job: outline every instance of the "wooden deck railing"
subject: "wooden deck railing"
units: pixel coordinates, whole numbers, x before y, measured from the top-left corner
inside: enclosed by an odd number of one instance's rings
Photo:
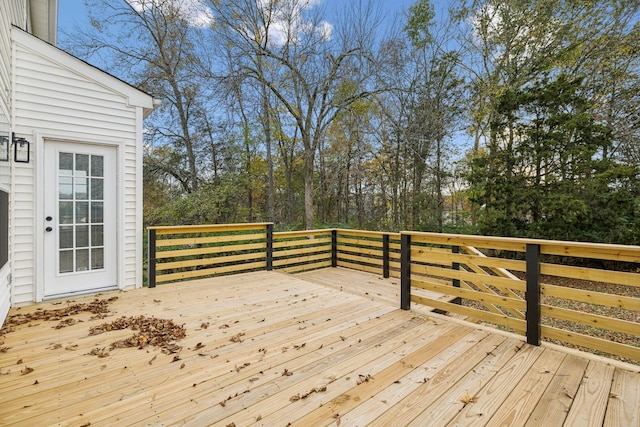
[[[149,287],[154,287],[158,283],[177,281],[217,275],[272,268],[272,246],[270,237],[273,233],[273,225],[269,223],[257,223],[253,224],[238,224],[216,225],[148,227],[148,273]]]
[[[332,266],[332,230],[317,230],[313,231],[278,232],[273,234],[273,267],[291,273],[312,269]]]
[[[334,231],[336,238],[337,249],[335,266],[343,267],[378,274],[382,272],[383,277],[400,277],[400,234],[354,230],[339,229]]]
[[[339,266],[401,279],[401,308],[410,309],[412,303],[426,305],[440,311],[462,315],[473,321],[490,323],[526,336],[528,343],[539,345],[542,339],[549,339],[640,361],[640,299],[619,290],[640,287],[640,246],[632,246],[412,232],[390,233],[337,229],[288,232],[274,232],[270,223],[181,227],[149,227],[149,287],[159,283],[264,269],[294,272],[332,266]],[[561,283],[544,283],[542,277],[573,279],[607,283],[606,289],[598,290],[565,286]],[[457,297],[450,302],[413,295],[411,289],[420,288]],[[616,318],[580,308],[586,306],[607,308],[606,313],[617,310],[625,314]],[[618,342],[609,337],[618,334],[635,337],[635,342]],[[579,325],[583,328],[606,332],[597,334],[580,333],[571,325]],[[623,272],[608,266],[624,263],[627,267]],[[576,268],[577,261],[587,265],[590,260],[591,265]]]
[[[508,328],[527,337],[529,343],[539,345],[542,337],[640,361],[640,298],[610,292],[589,290],[541,282],[541,277],[569,278],[636,288],[640,286],[640,247],[571,242],[407,232],[403,234],[403,271],[407,272],[402,278],[403,308],[408,308],[409,302],[422,304]],[[474,303],[476,307],[445,302],[411,295],[411,288],[421,288],[452,295]],[[636,338],[634,343],[622,343],[574,331],[571,323],[610,332],[601,335],[625,334]],[[580,306],[584,304],[624,310],[632,320],[619,319],[580,310]],[[575,267],[561,262],[568,258],[582,261],[589,260],[599,267]],[[617,271],[602,266],[607,264],[628,263],[636,266],[630,271]],[[487,253],[506,253],[512,256],[486,256]],[[566,327],[550,326],[551,323],[568,325]]]

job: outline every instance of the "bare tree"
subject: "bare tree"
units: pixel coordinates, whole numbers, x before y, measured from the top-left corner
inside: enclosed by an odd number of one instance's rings
[[[371,96],[376,62],[371,50],[375,43],[375,32],[379,22],[371,5],[361,3],[351,4],[343,17],[344,21],[335,27],[321,18],[320,9],[310,9],[308,0],[216,0],[209,4],[214,13],[214,29],[219,44],[227,48],[235,66],[229,73],[235,78],[239,76],[256,80],[267,89],[292,117],[300,134],[304,150],[305,226],[308,230],[314,226],[313,179],[316,155],[325,132],[338,113],[356,101]],[[340,83],[345,77],[357,83],[349,94],[339,89]]]
[[[90,18],[92,29],[74,35],[67,47],[84,57],[95,57],[104,52],[103,58],[107,58],[105,66],[117,75],[124,75],[137,86],[164,102],[155,116],[155,135],[172,144],[177,152],[184,152],[188,181],[180,180],[187,192],[196,191],[199,185],[197,147],[200,142],[195,134],[194,116],[203,111],[203,100],[206,95],[196,72],[200,67],[203,52],[198,46],[198,33],[212,21],[207,9],[194,7],[197,3],[184,0],[131,0],[114,2],[107,0],[90,0]],[[177,175],[184,176],[182,172],[173,172]]]

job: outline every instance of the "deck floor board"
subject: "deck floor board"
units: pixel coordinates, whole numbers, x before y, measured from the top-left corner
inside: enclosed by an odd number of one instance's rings
[[[292,275],[276,272],[258,272],[161,285],[156,288],[75,298],[71,301],[47,303],[11,310],[10,315],[56,309],[72,304],[119,296],[109,304],[109,316],[96,320],[88,312],[71,316],[78,322],[56,330],[59,321],[32,320],[1,336],[0,369],[0,425],[110,426],[115,425],[231,425],[298,426],[479,425],[640,425],[639,400],[640,374],[631,368],[626,369],[545,347],[530,346],[517,337],[418,310],[404,311],[397,309],[397,281],[342,268]],[[183,348],[177,353],[165,354],[157,347],[109,349],[111,342],[134,334],[130,329],[89,336],[89,328],[120,318],[141,316],[169,319],[186,328],[187,336],[176,343]],[[104,357],[89,354],[94,348],[105,348],[109,354]]]

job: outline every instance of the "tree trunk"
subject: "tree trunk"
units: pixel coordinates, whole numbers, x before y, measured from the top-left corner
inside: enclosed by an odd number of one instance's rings
[[[305,164],[304,183],[304,208],[305,212],[304,221],[304,228],[311,231],[314,227],[314,216],[313,193],[313,178],[315,154],[315,150],[311,142],[311,136],[306,132],[302,132],[302,136],[304,147]]]
[[[267,215],[270,222],[274,222],[275,218],[275,191],[273,171],[274,172],[272,153],[270,108],[267,90],[264,84],[262,88],[263,92],[263,128],[265,135],[265,140],[266,156],[268,171],[268,211]]]

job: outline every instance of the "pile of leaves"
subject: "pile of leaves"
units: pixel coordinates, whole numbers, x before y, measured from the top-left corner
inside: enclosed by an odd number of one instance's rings
[[[137,332],[132,336],[122,340],[117,341],[111,344],[111,349],[118,348],[136,347],[142,349],[148,346],[153,346],[161,348],[164,353],[176,353],[182,348],[174,343],[185,337],[186,333],[184,326],[175,324],[172,320],[147,317],[141,315],[136,317],[122,317],[111,322],[92,327],[90,329],[90,335],[97,335],[105,332],[126,329],[130,329]]]
[[[87,303],[79,303],[56,309],[37,310],[29,313],[19,313],[8,316],[0,332],[0,336],[13,330],[15,326],[26,324],[33,321],[59,321],[65,318],[85,312],[89,312],[95,315],[91,318],[104,318],[109,312],[109,304],[119,299],[115,296],[107,299],[95,299],[91,302]],[[63,325],[69,325],[75,323],[66,318]]]

